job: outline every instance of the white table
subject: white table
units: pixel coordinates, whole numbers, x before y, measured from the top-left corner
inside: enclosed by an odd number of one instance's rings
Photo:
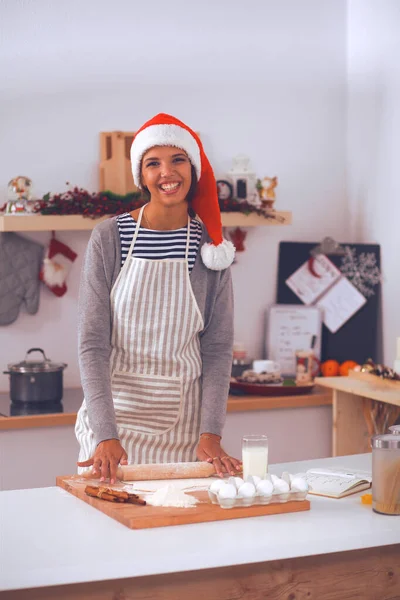
[[[144,530],[130,530],[61,489],[54,487],[0,492],[0,595],[11,600],[13,596],[11,590],[27,590],[18,594],[18,598],[86,598],[89,592],[102,591],[101,599],[116,598],[121,590],[130,598],[202,598],[206,600],[236,598],[241,586],[255,594],[273,594],[274,589],[286,589],[288,594],[276,597],[284,599],[323,598],[324,586],[331,586],[329,598],[352,599],[378,599],[393,598],[400,593],[400,518],[374,514],[370,506],[361,505],[360,494],[338,500],[309,496],[312,503],[310,511],[304,512]],[[293,473],[312,467],[342,465],[350,468],[370,470],[371,454],[367,454],[275,465],[269,471],[279,474],[285,469]],[[68,586],[60,589],[42,589],[47,586]]]

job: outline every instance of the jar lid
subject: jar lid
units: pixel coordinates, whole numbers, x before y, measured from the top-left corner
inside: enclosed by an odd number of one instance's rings
[[[64,363],[56,363],[47,358],[43,350],[39,348],[31,348],[27,353],[24,360],[18,363],[13,363],[8,365],[9,372],[14,373],[29,373],[52,372],[62,371],[67,365]],[[28,354],[34,351],[41,352],[43,356],[43,360],[28,360]]]
[[[398,425],[393,425],[388,428],[391,433],[399,435],[400,433],[400,424],[396,424]]]
[[[400,449],[400,434],[384,434],[382,435],[377,435],[372,438],[372,448],[396,449]]]

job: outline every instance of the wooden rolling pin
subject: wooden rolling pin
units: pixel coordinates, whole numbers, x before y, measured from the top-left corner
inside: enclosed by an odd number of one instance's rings
[[[189,462],[187,463],[165,463],[147,464],[119,466],[117,472],[117,479],[124,481],[144,481],[153,480],[176,479],[204,478],[215,475],[215,470],[212,464],[205,462]],[[90,478],[94,478],[90,469],[82,474],[83,477]]]

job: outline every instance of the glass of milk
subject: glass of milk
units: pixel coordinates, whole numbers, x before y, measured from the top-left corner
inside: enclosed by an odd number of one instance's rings
[[[244,481],[250,475],[254,476],[255,475],[265,479],[268,469],[268,438],[264,435],[245,435],[242,440],[242,451],[243,475]]]

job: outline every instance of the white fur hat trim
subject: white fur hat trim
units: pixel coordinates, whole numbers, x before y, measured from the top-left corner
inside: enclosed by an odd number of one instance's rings
[[[232,242],[225,240],[217,246],[211,243],[206,243],[201,246],[201,254],[204,265],[209,269],[218,271],[228,268],[233,262],[235,254],[235,248]]]
[[[138,133],[133,142],[131,148],[131,158],[133,179],[136,186],[140,188],[140,181],[141,161],[145,153],[151,148],[157,146],[173,146],[184,150],[187,154],[196,171],[198,181],[201,175],[201,166],[200,149],[194,137],[185,129],[177,125],[167,124],[161,124],[159,125],[152,125],[147,127]]]

